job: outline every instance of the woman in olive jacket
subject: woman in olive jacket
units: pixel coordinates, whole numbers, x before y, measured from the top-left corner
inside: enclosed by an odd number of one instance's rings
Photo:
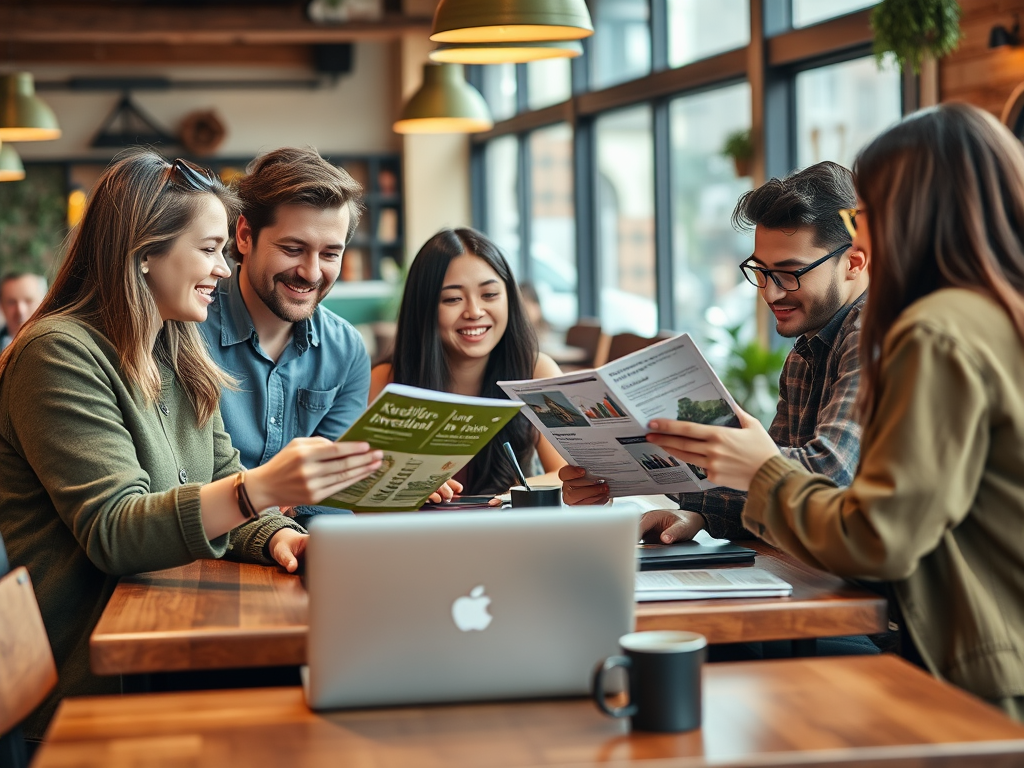
[[[743,419],[743,429],[718,429],[658,420],[650,437],[685,461],[706,467],[713,481],[750,492],[742,517],[746,528],[808,563],[842,575],[890,582],[909,654],[934,674],[998,705],[1019,720],[1024,716],[1024,385],[1024,147],[989,114],[964,104],[950,104],[913,114],[862,150],[855,168],[858,208],[844,213],[856,247],[870,256],[871,287],[862,317],[860,412],[864,426],[859,469],[850,487],[842,489],[783,457],[754,419]]]
[[[228,236],[228,209],[235,199],[209,172],[179,160],[172,164],[146,151],[119,160],[99,179],[49,296],[0,358],[0,530],[13,566],[24,565],[30,572],[58,667],[59,687],[24,724],[27,737],[39,738],[62,695],[118,691],[119,679],[91,676],[88,664],[88,639],[120,575],[169,568],[201,558],[231,557],[295,570],[308,538],[300,526],[277,512],[259,513],[275,506],[315,503],[373,472],[380,458],[364,444],[336,444],[321,438],[295,440],[266,465],[244,472],[218,412],[221,387],[232,383],[209,359],[194,323],[204,320],[218,279],[229,274],[222,252]]]

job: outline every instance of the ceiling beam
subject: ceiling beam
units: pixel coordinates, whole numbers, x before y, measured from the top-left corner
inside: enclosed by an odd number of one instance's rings
[[[302,5],[279,6],[217,7],[115,6],[90,3],[61,4],[13,2],[0,2],[0,42],[39,45],[75,44],[250,45],[281,45],[372,41],[396,39],[406,32],[429,34],[431,18],[386,16],[376,21],[354,21],[336,25],[316,25],[306,18]]]
[[[179,65],[204,64],[214,66],[223,65],[289,67],[308,70],[313,68],[312,48],[308,45],[221,45],[215,46],[192,44],[174,45],[160,44],[65,43],[58,45],[44,45],[32,43],[8,43],[2,50],[4,60],[25,65],[40,64]]]

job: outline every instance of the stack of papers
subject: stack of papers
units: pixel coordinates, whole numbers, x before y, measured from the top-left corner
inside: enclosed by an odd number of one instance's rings
[[[700,569],[667,571],[645,571],[636,573],[636,590],[635,597],[638,602],[694,599],[784,597],[792,595],[792,585],[762,568],[745,568]]]

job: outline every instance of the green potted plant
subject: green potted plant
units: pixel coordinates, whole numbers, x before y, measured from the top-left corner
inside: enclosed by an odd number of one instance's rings
[[[757,338],[745,342],[740,339],[742,325],[725,329],[729,337],[729,357],[721,379],[743,409],[761,421],[767,429],[775,414],[779,391],[778,382],[781,371],[789,351],[788,347],[766,348]]]
[[[728,134],[722,147],[721,154],[732,159],[735,165],[737,177],[746,177],[751,175],[751,165],[754,153],[754,145],[750,129],[741,129]]]
[[[879,67],[890,53],[900,68],[911,67],[915,73],[920,73],[923,60],[927,55],[938,59],[956,50],[962,37],[960,26],[961,9],[958,0],[883,0],[872,10],[871,23],[874,34],[874,51]]]

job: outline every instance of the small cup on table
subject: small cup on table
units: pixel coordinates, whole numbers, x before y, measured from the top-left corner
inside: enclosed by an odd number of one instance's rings
[[[554,507],[561,506],[561,486],[531,486],[527,488],[521,485],[510,487],[512,508],[541,507]]]
[[[682,631],[644,631],[626,634],[618,640],[624,654],[606,658],[595,667],[593,679],[593,699],[601,711],[613,717],[630,717],[632,730],[660,732],[681,732],[699,728],[701,724],[701,670],[706,657],[707,640],[703,635]],[[624,706],[615,708],[608,705],[605,692],[605,676],[616,667],[623,668],[628,678],[629,702]]]

